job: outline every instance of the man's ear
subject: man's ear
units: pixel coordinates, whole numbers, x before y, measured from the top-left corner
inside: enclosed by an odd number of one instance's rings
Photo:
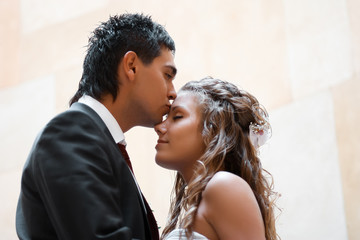
[[[125,74],[130,81],[133,81],[135,77],[136,69],[137,71],[138,58],[136,53],[132,51],[128,51],[124,56],[122,61],[122,65]]]

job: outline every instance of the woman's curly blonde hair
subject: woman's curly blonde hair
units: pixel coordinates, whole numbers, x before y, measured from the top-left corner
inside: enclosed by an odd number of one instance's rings
[[[231,83],[209,77],[198,81],[191,81],[184,85],[180,90],[181,92],[185,91],[190,93],[197,97],[202,114],[202,135],[206,148],[204,153],[201,158],[197,161],[191,181],[187,184],[181,175],[177,172],[173,193],[168,222],[162,233],[162,239],[177,227],[185,229],[186,236],[191,240],[193,231],[192,226],[202,197],[202,193],[210,179],[219,171],[227,171],[239,176],[249,184],[255,196],[261,211],[265,229],[265,235],[267,240],[279,239],[275,227],[274,209],[275,205],[276,195],[273,191],[272,178],[271,174],[263,169],[257,154],[257,150],[252,144],[249,138],[249,123],[268,124],[268,115],[265,109],[260,105],[255,97],[245,91],[239,89]],[[267,177],[272,181],[269,184]]]

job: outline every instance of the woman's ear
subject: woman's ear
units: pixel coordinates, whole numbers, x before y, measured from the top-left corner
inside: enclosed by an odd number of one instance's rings
[[[132,51],[128,51],[124,56],[122,62],[122,66],[125,74],[130,81],[133,81],[135,78],[136,70],[137,66],[138,58],[136,53]]]

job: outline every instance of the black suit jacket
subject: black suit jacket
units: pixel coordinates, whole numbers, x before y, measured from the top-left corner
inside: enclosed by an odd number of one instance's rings
[[[139,192],[129,169],[110,133],[103,121],[92,109],[82,103],[74,103],[69,110],[57,116],[49,122],[38,136],[29,155],[23,171],[21,190],[16,216],[16,230],[20,239],[87,239],[151,239],[149,226]]]

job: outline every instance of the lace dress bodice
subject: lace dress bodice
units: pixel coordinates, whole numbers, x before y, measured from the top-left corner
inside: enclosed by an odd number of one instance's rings
[[[167,235],[165,239],[166,240],[187,240],[184,229],[175,229]],[[193,239],[196,240],[209,240],[206,237],[196,232],[193,232]]]

